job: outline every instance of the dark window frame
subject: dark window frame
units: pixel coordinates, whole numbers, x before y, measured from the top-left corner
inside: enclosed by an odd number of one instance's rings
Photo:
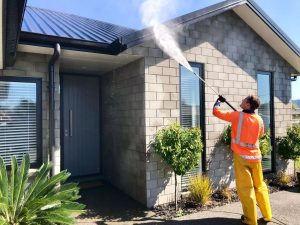
[[[203,146],[203,150],[201,154],[201,166],[202,172],[206,172],[206,138],[205,113],[205,87],[202,81],[197,77],[200,81],[199,82],[199,91],[200,109],[199,113],[200,115],[200,119],[199,117],[201,131]],[[182,96],[181,89],[182,80],[181,79],[182,75],[181,72],[181,68],[185,66],[180,65],[179,68],[179,100],[180,102],[179,107],[180,114],[179,112],[180,118],[180,122],[182,125],[181,101],[182,103],[181,96]],[[199,69],[199,76],[204,80],[205,80],[204,71],[204,65],[203,63],[199,63],[189,62],[189,63],[191,67],[195,67]]]
[[[12,82],[29,83],[35,83],[36,85],[36,108],[37,128],[36,126],[37,132],[37,153],[36,151],[37,157],[37,162],[35,163],[31,163],[30,166],[32,168],[37,168],[41,166],[42,164],[42,158],[43,154],[42,149],[42,136],[43,138],[42,129],[42,78],[21,77],[13,76],[2,76],[4,77],[0,77],[0,81]],[[11,167],[9,164],[7,167],[9,170]]]
[[[270,94],[270,134],[272,150],[271,153],[271,169],[269,170],[265,170],[264,172],[265,174],[270,173],[272,173],[276,171],[276,156],[275,151],[276,151],[275,132],[275,126],[274,107],[274,76],[273,72],[269,71],[264,71],[258,70],[257,72],[256,70],[257,87],[258,85],[258,76],[259,74],[263,75],[267,75],[269,76]],[[257,93],[258,95],[258,91],[257,89]]]

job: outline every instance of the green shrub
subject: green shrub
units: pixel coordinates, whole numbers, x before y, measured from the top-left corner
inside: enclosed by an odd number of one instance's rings
[[[272,149],[271,144],[270,133],[270,129],[268,129],[263,135],[263,136],[259,138],[259,145],[262,156],[266,156],[270,153]]]
[[[296,161],[295,166],[297,171],[298,169],[300,172],[300,159],[299,157]]]
[[[212,182],[209,177],[206,176],[196,175],[195,176],[189,177],[189,183],[188,190],[190,191],[190,195],[192,199],[196,202],[202,204],[200,205],[204,205],[210,200],[213,193],[213,187]]]
[[[259,144],[262,156],[264,156],[268,155],[271,151],[272,149],[270,139],[270,129],[268,129],[263,135],[263,136],[259,138]],[[231,125],[227,125],[221,135],[220,140],[222,143],[229,147],[230,147],[231,141],[231,133],[232,129]]]
[[[284,159],[289,160],[289,159],[293,160],[297,160],[300,156],[300,125],[292,125],[294,126],[288,128],[287,131],[287,135],[283,137],[278,137],[276,140],[277,145],[278,149],[278,154]]]
[[[222,143],[229,147],[230,147],[231,141],[231,133],[232,129],[231,125],[228,125],[228,127],[227,125],[221,135],[221,138],[220,139]]]
[[[65,185],[65,182],[70,175],[70,173],[63,171],[56,175],[49,177],[49,173],[51,169],[51,164],[46,164],[42,165],[36,174],[34,179],[29,185],[28,180],[28,173],[30,165],[29,156],[25,155],[20,166],[17,165],[17,161],[15,157],[12,158],[11,171],[9,176],[2,158],[0,158],[0,225],[37,225],[74,224],[75,220],[72,216],[73,213],[82,213],[83,211],[84,205],[75,202],[80,196],[78,195],[79,191],[77,184],[70,183]]]
[[[201,132],[200,128],[184,128],[179,125],[175,123],[168,126],[162,129],[157,132],[154,140],[149,144],[159,156],[160,155],[165,162],[169,165],[176,175],[175,176],[175,206],[177,211],[177,175],[183,175],[187,172],[194,168],[198,165],[200,158],[200,154],[203,149],[203,146],[201,138]]]

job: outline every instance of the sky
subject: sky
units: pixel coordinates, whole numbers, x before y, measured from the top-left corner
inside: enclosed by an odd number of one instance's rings
[[[140,29],[144,28],[139,12],[140,5],[142,4],[143,0],[85,0],[87,1],[79,0],[27,0],[27,5],[68,13],[111,23],[139,30]],[[300,4],[300,0],[254,0],[267,14],[287,35],[300,48],[300,30],[299,26]],[[177,7],[172,13],[166,14],[165,19],[171,19],[216,3],[221,2],[221,0],[174,0],[174,2]],[[297,81],[292,83],[292,99],[300,99],[300,76]]]

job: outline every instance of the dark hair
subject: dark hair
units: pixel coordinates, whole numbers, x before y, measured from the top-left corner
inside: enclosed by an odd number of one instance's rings
[[[253,95],[249,95],[246,99],[247,99],[247,103],[249,103],[251,108],[252,111],[253,109],[253,111],[257,109],[260,105],[260,101],[258,97]]]

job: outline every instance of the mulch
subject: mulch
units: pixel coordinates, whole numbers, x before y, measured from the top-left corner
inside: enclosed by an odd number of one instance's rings
[[[235,188],[228,190],[230,191],[231,199],[226,199],[218,190],[214,192],[209,202],[204,205],[199,204],[188,197],[183,197],[178,200],[178,209],[176,212],[174,202],[167,204],[156,206],[152,211],[159,217],[168,220],[177,217],[194,213],[211,209],[220,206],[239,201],[236,189]],[[270,194],[276,192],[283,190],[287,190],[294,187],[298,186],[297,182],[293,179],[288,185],[283,185],[278,183],[273,179],[269,180],[266,180]]]

